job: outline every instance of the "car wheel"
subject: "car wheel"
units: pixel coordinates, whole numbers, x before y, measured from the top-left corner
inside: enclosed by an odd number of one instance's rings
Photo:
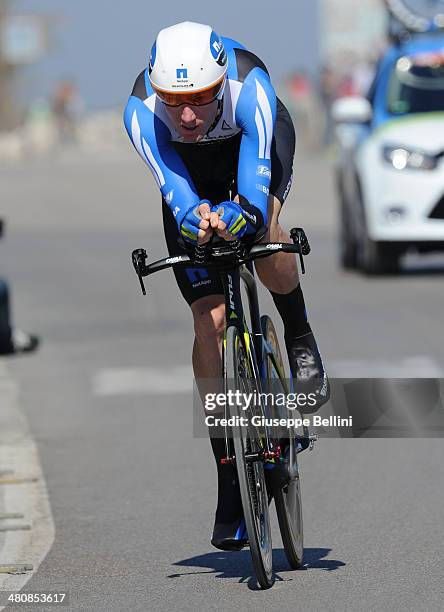
[[[355,237],[353,233],[352,228],[346,206],[343,201],[341,204],[340,226],[339,233],[339,246],[340,264],[342,268],[350,270],[351,269],[356,269],[357,265],[357,246]]]
[[[400,262],[400,253],[388,245],[382,244],[372,240],[368,236],[364,236],[361,243],[358,248],[358,252],[359,268],[365,273],[369,275],[389,273],[393,274],[399,272]]]

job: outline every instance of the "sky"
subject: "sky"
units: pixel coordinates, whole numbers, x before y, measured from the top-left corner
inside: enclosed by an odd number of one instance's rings
[[[208,23],[220,34],[238,40],[262,59],[271,73],[272,81],[276,83],[292,70],[302,68],[314,73],[319,63],[317,15],[319,0],[267,0],[227,0],[223,2],[207,0],[157,0],[63,0],[9,0],[16,13],[31,12],[51,17],[50,51],[44,60],[26,70],[21,78],[21,92],[28,98],[48,97],[57,79],[74,78],[88,108],[93,109],[120,106],[126,101],[136,77],[147,64],[149,51],[158,31],[164,27],[186,20]]]

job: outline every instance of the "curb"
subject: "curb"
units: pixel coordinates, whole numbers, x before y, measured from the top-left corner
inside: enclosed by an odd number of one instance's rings
[[[20,408],[18,385],[11,376],[5,361],[0,359],[0,591],[20,591],[35,573],[49,551],[54,541],[55,531],[48,495],[36,444],[32,438],[26,418]]]

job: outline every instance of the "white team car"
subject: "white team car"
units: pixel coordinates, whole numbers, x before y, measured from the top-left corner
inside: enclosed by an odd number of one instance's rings
[[[338,191],[340,198],[340,233],[341,265],[346,268],[357,268],[367,273],[378,273],[396,271],[402,254],[414,246],[419,252],[444,251],[444,33],[413,37],[410,41],[391,46],[379,63],[374,81],[367,98],[344,98],[336,101],[333,108],[333,117],[337,125],[338,158],[336,167]]]

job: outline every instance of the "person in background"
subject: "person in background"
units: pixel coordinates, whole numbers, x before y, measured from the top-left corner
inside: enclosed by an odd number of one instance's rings
[[[326,66],[321,71],[319,86],[319,96],[324,112],[324,129],[323,144],[328,145],[333,142],[334,132],[334,124],[331,112],[332,104],[336,98],[337,90],[337,80],[334,72],[330,67]]]
[[[39,340],[37,336],[25,332],[12,326],[11,322],[10,309],[9,288],[7,283],[4,279],[0,278],[0,355],[5,355],[26,352],[32,352],[39,346]],[[3,231],[3,222],[0,218],[0,238]]]
[[[298,138],[303,148],[309,147],[313,148],[318,144],[319,140],[318,128],[319,124],[319,106],[312,84],[310,77],[302,71],[292,73],[287,82],[287,91],[289,106],[294,116],[294,120],[298,130]]]
[[[62,80],[57,85],[54,91],[51,104],[52,113],[57,127],[59,141],[62,145],[75,143],[77,139],[77,121],[83,107],[83,103],[78,93],[77,88],[74,82],[70,80]]]

